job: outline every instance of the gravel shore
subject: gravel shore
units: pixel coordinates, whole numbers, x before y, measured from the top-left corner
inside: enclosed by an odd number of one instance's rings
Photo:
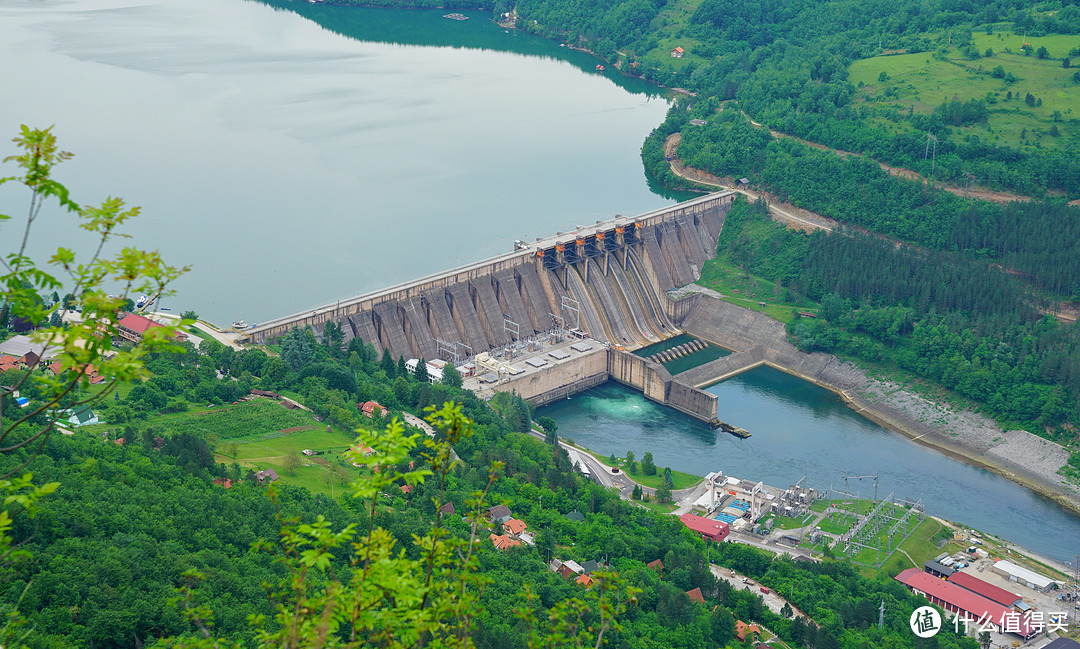
[[[893,430],[959,458],[988,468],[1054,499],[1076,511],[1080,511],[1080,491],[1057,472],[1068,460],[1069,452],[1060,445],[1023,430],[1004,430],[994,421],[975,412],[955,409],[946,404],[934,402],[894,382],[870,377],[854,364],[837,362],[831,365],[821,378],[824,383],[831,383],[852,406],[862,414]]]

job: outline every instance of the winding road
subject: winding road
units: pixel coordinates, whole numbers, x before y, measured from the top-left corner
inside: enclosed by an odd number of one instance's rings
[[[723,189],[736,191],[755,201],[764,195],[749,189],[736,187],[724,182],[722,178],[701,170],[685,166],[677,156],[677,149],[681,141],[681,133],[671,134],[665,141],[664,148],[672,173],[684,179],[695,183]],[[822,230],[830,232],[838,225],[836,221],[780,202],[766,194],[765,198],[768,210],[775,220],[792,224],[807,231]],[[803,214],[796,213],[796,209]]]

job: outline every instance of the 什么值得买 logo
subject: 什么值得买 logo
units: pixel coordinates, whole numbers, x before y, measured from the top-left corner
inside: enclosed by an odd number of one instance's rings
[[[937,610],[929,606],[922,606],[915,610],[912,614],[909,621],[909,625],[913,633],[920,638],[929,638],[937,634],[941,627],[941,617]]]

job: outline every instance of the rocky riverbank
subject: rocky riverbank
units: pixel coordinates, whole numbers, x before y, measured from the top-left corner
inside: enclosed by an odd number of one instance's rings
[[[868,377],[864,371],[850,363],[837,363],[827,372],[837,379],[834,385],[818,380],[823,385],[837,391],[855,410],[889,429],[962,460],[988,468],[1043,495],[1076,512],[1080,512],[1080,491],[1058,472],[1069,460],[1069,451],[1058,444],[1022,430],[1005,430],[993,420],[980,414],[931,400],[893,381]]]

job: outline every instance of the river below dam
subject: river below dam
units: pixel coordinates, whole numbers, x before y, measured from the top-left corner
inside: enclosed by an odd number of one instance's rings
[[[988,532],[1058,561],[1071,561],[1080,550],[1080,518],[1037,494],[990,471],[965,464],[887,430],[853,412],[835,393],[772,368],[760,367],[705,388],[718,396],[719,418],[753,433],[747,440],[714,430],[698,421],[652,401],[630,388],[611,382],[539,409],[536,414],[550,416],[559,424],[559,434],[602,455],[652,452],[657,465],[700,475],[719,470],[726,474],[785,488],[805,477],[804,487],[845,489],[843,476],[879,474],[878,497],[922,498],[928,513]],[[847,486],[851,493],[873,498],[874,489],[872,480],[851,480]]]

